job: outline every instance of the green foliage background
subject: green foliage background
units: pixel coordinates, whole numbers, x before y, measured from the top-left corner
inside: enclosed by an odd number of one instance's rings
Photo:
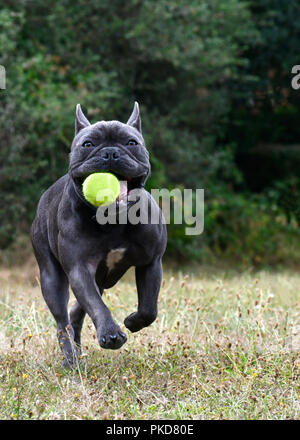
[[[0,90],[0,197],[0,246],[4,248],[12,245],[15,239],[28,231],[35,212],[37,202],[43,191],[67,170],[69,149],[74,132],[74,108],[79,101],[90,120],[113,119],[127,120],[135,99],[141,104],[144,135],[151,153],[152,174],[147,187],[205,188],[205,231],[198,237],[186,237],[183,226],[170,225],[168,253],[180,261],[188,258],[209,261],[220,258],[244,264],[275,264],[296,261],[299,253],[299,232],[300,154],[299,93],[290,87],[292,65],[299,64],[300,0],[266,0],[259,1],[223,0],[89,0],[52,0],[0,0],[0,64],[5,66],[7,75],[6,90]]]

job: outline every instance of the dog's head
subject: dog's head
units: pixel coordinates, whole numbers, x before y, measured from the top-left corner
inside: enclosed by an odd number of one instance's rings
[[[76,107],[75,130],[75,136],[71,147],[69,171],[70,175],[74,182],[77,190],[81,193],[82,189],[82,183],[87,176],[95,172],[110,172],[117,176],[119,180],[127,182],[127,189],[128,193],[133,189],[139,188],[143,186],[150,172],[149,154],[146,148],[141,129],[141,120],[138,103],[136,101],[133,111],[129,119],[126,124],[116,121],[100,121],[92,125],[88,120],[83,113],[79,104]]]

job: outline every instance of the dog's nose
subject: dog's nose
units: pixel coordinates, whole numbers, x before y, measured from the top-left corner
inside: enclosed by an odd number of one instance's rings
[[[100,152],[100,156],[103,160],[108,161],[108,160],[117,161],[120,157],[120,153],[118,149],[114,147],[104,147],[106,148],[102,148]]]

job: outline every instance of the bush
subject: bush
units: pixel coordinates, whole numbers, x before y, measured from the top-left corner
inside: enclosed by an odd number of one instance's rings
[[[152,173],[147,188],[158,187],[205,188],[206,221],[204,234],[197,238],[184,236],[184,226],[169,225],[169,254],[177,257],[208,258],[221,255],[250,262],[279,260],[278,247],[285,232],[271,208],[273,203],[280,209],[280,202],[264,196],[257,198],[249,193],[248,164],[244,166],[238,159],[239,155],[261,142],[293,142],[300,130],[294,127],[298,112],[297,97],[285,91],[287,69],[282,44],[287,36],[291,38],[287,60],[291,63],[299,49],[293,34],[298,35],[300,27],[294,19],[299,8],[297,0],[290,1],[287,14],[285,2],[267,0],[249,3],[236,0],[168,0],[90,1],[87,8],[85,0],[54,0],[49,7],[44,0],[12,0],[0,11],[0,63],[7,69],[7,89],[0,91],[1,104],[0,113],[1,138],[0,151],[0,247],[7,247],[21,234],[27,234],[40,196],[50,184],[67,171],[69,150],[73,135],[75,105],[80,101],[91,121],[106,119],[128,120],[134,100],[140,101],[145,137],[151,153]],[[280,188],[272,185],[272,172],[267,183],[275,195]],[[288,168],[275,180],[285,182]],[[271,93],[261,93],[266,85]],[[268,72],[274,62],[275,73]],[[259,190],[265,191],[264,182]]]

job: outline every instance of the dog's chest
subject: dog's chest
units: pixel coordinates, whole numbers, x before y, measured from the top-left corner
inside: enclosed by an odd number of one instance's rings
[[[126,251],[126,248],[124,247],[120,247],[111,250],[107,253],[105,263],[106,261],[106,265],[109,272],[115,269],[116,265],[121,262],[124,258],[124,255]]]

